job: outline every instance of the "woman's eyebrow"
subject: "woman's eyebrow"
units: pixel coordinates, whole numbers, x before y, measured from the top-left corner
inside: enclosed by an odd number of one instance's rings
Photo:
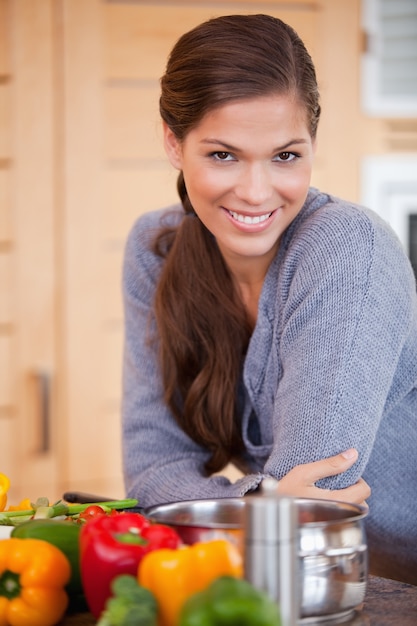
[[[241,149],[237,147],[220,140],[213,138],[202,139],[201,143],[205,144],[212,145],[222,146],[226,150],[232,152],[239,152]],[[306,144],[307,140],[303,138],[295,138],[290,140],[286,143],[273,149],[272,153],[282,152],[290,147],[295,145]]]
[[[224,141],[213,138],[202,139],[201,143],[211,145],[215,145],[224,147],[227,151],[233,151],[235,152],[240,150],[240,149],[225,142]]]

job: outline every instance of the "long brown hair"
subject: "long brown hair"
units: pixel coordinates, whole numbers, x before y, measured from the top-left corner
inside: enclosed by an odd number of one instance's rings
[[[155,308],[165,400],[179,424],[188,435],[211,453],[205,468],[208,473],[220,470],[232,459],[236,461],[244,453],[237,397],[243,360],[251,334],[251,326],[244,306],[214,238],[195,214],[188,197],[183,176],[180,172],[177,187],[184,210],[184,218],[176,229],[163,228],[155,240],[155,251],[165,259],[155,298]],[[180,142],[197,125],[208,112],[230,101],[274,94],[292,94],[305,109],[311,135],[315,137],[320,114],[319,97],[314,65],[303,43],[292,28],[280,20],[267,15],[233,15],[212,19],[198,26],[181,37],[172,50],[161,83],[160,114]]]

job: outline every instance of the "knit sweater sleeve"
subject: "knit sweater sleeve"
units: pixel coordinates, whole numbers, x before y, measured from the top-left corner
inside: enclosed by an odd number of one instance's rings
[[[311,216],[300,228],[287,250],[279,279],[279,296],[280,308],[274,345],[280,372],[273,399],[273,449],[265,467],[265,472],[280,478],[296,465],[325,458],[354,446],[359,452],[359,460],[347,473],[319,481],[318,486],[335,489],[354,484],[363,473],[371,454],[377,431],[393,406],[411,390],[416,380],[416,365],[407,351],[412,333],[416,333],[416,305],[414,277],[408,260],[397,239],[386,225],[374,215],[355,206],[341,205],[336,201]]]
[[[140,505],[145,507],[164,502],[200,498],[241,496],[260,482],[261,476],[247,476],[232,485],[225,477],[205,477],[203,469],[208,453],[190,439],[178,426],[164,403],[161,378],[157,358],[157,344],[152,313],[153,299],[162,261],[151,250],[151,243],[159,224],[159,213],[148,213],[141,217],[130,232],[126,245],[123,270],[123,285],[125,333],[123,369],[122,433],[124,476],[127,495],[138,499]]]

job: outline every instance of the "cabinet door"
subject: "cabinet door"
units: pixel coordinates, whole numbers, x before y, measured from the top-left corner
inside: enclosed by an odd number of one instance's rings
[[[0,258],[3,280],[0,343],[1,390],[0,395],[0,428],[2,448],[0,470],[11,477],[10,502],[26,496],[35,498],[55,491],[60,464],[61,442],[56,410],[57,361],[57,315],[58,298],[54,169],[55,151],[54,139],[53,40],[52,3],[48,0],[32,3],[2,0],[0,7],[2,28],[2,79],[0,83],[3,104],[2,111],[3,120],[0,176],[2,209]]]

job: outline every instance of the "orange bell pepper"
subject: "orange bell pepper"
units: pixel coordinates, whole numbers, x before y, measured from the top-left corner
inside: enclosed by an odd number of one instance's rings
[[[0,541],[0,626],[53,626],[61,620],[67,608],[69,599],[64,587],[69,580],[71,572],[69,561],[63,553],[54,545],[40,539],[27,539],[11,538]]]
[[[33,506],[29,498],[25,498],[17,505],[9,505],[8,509],[7,510],[11,512],[14,511],[18,511],[22,510],[24,511],[29,510],[33,508]]]
[[[0,473],[0,511],[3,511],[5,509],[7,501],[7,493],[10,487],[10,481],[8,477],[4,474]]]
[[[178,622],[179,615],[183,605],[188,598],[195,593],[204,590],[217,578],[224,575],[243,578],[243,560],[240,552],[233,544],[226,540],[212,540],[214,541],[196,543],[191,546],[186,546],[175,550],[163,549],[145,555],[138,567],[138,583],[152,592],[158,603],[159,626],[175,626]]]

